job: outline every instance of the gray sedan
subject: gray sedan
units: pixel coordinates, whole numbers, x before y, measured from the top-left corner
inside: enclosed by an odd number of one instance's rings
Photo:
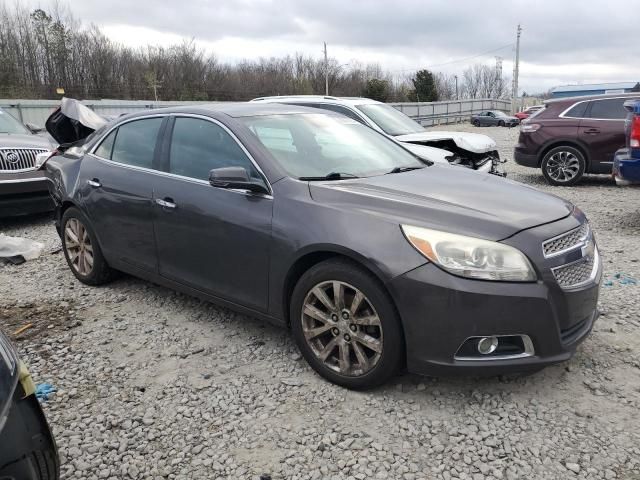
[[[506,126],[511,127],[519,125],[520,120],[514,116],[510,116],[501,111],[495,110],[485,111],[472,115],[470,121],[475,126]]]
[[[504,179],[461,168],[452,175],[450,166],[424,162],[393,140],[348,117],[302,107],[273,104],[247,103],[164,109],[124,116],[97,131],[80,146],[58,153],[44,163],[56,206],[56,222],[69,268],[79,281],[91,285],[104,284],[120,270],[290,328],[302,355],[320,375],[348,388],[367,388],[384,382],[402,368],[421,374],[460,372],[483,374],[534,369],[569,358],[595,322],[601,268],[597,249],[584,213],[562,199]],[[70,130],[58,129],[60,143],[71,141]]]

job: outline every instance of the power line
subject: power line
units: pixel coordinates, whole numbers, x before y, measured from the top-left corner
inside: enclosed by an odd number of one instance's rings
[[[458,59],[437,64],[434,64],[418,67],[405,68],[397,70],[392,70],[391,73],[410,71],[414,71],[421,68],[431,68],[449,65],[466,61],[470,60],[496,52],[504,49],[509,47],[513,47],[515,43],[511,42],[502,46],[480,53],[471,56]]]

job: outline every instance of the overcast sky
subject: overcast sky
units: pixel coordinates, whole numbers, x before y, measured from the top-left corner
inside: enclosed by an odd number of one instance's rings
[[[571,0],[397,0],[393,1],[365,0],[62,0],[83,23],[96,23],[112,40],[132,46],[151,44],[165,45],[193,38],[198,44],[224,61],[286,55],[298,52],[320,57],[323,41],[327,42],[330,55],[345,64],[355,61],[374,62],[398,75],[426,67],[436,71],[459,74],[472,62],[494,64],[496,55],[503,57],[503,70],[512,76],[517,23],[522,23],[520,91],[537,92],[562,84],[625,81],[640,81],[640,69],[636,57],[637,46],[632,33],[637,25],[636,13],[640,3],[636,0],[617,1]],[[50,6],[49,0],[20,0],[30,6]]]

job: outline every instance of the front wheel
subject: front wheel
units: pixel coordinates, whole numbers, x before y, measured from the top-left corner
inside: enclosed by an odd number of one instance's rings
[[[549,184],[557,186],[568,186],[576,184],[584,175],[586,164],[585,159],[582,153],[574,147],[566,146],[559,146],[546,153],[541,163],[542,173]]]
[[[329,381],[350,389],[367,389],[386,383],[400,368],[404,360],[404,341],[401,324],[394,306],[388,294],[378,280],[365,270],[353,263],[343,260],[329,260],[313,267],[302,276],[294,290],[290,306],[291,327],[296,342],[303,356],[314,370]]]
[[[499,128],[500,127],[504,127],[505,125],[504,121],[500,120],[498,123]]]

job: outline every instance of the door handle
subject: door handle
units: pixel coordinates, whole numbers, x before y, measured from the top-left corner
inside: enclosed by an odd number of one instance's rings
[[[98,188],[102,186],[101,185],[100,181],[96,178],[95,178],[91,180],[87,180],[87,184],[92,187],[94,188]]]
[[[155,199],[156,204],[164,208],[175,209],[176,205],[171,198],[166,197],[165,199]]]
[[[600,133],[600,130],[597,128],[589,128],[591,129],[587,129],[583,132],[586,134],[596,134]]]

